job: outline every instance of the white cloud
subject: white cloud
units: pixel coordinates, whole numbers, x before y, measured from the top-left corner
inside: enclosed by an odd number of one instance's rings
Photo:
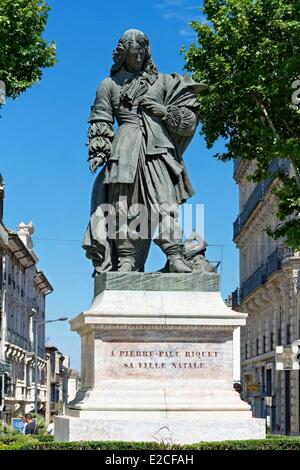
[[[195,37],[196,35],[195,30],[194,32],[191,28],[190,30],[188,29],[180,29],[179,34],[184,37],[189,38]]]
[[[159,8],[161,11],[161,16],[165,19],[171,20],[175,20],[186,24],[192,21],[196,21],[200,22],[205,21],[205,16],[201,13],[201,9],[202,1],[197,6],[193,4],[193,5],[190,4],[190,0],[163,0],[159,3],[152,6],[155,8]]]
[[[163,9],[164,8],[176,6],[179,6],[183,5],[184,1],[185,0],[163,0],[163,1],[152,6],[155,8],[159,8]]]
[[[178,20],[185,23],[189,21],[190,20],[190,16],[183,12],[177,11],[170,11],[162,14],[162,17],[166,19],[173,19]]]

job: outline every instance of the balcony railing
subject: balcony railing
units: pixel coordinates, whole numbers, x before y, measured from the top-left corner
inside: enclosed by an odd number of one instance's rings
[[[241,304],[241,290],[242,289],[238,288],[233,292],[232,293],[232,307],[233,307],[237,306]]]
[[[277,172],[280,170],[287,172],[289,171],[289,160],[280,160],[276,159],[271,162],[269,166],[269,172],[271,173],[268,179],[257,184],[245,204],[240,214],[236,220],[233,225],[233,239],[235,239],[238,235],[249,218],[259,203],[264,197],[275,177]]]
[[[7,339],[9,342],[26,350],[28,350],[28,347],[29,343],[28,339],[13,331],[9,329],[7,329]]]
[[[267,261],[267,277],[271,276],[274,272],[279,270],[281,269],[281,265],[283,258],[284,248],[281,246],[276,248],[274,252],[270,255],[268,256]]]
[[[267,279],[266,272],[266,266],[267,265],[263,264],[242,284],[242,294],[243,298],[244,298],[252,292],[258,287],[259,287],[265,283]]]
[[[233,239],[235,239],[240,232],[241,231],[240,222],[240,216],[239,214],[233,225]]]
[[[27,351],[33,351],[34,349],[34,342],[32,342],[27,338],[9,329],[7,329],[6,336],[7,340],[11,343],[22,348]],[[38,348],[38,357],[45,359],[46,355],[44,347],[39,345]]]
[[[287,258],[293,257],[295,251],[291,249],[284,246],[278,246],[267,258],[267,262],[263,264],[245,281],[243,283],[241,289],[237,288],[232,294],[232,307],[240,305],[246,297],[258,287],[266,283],[267,279],[275,272],[281,269],[282,263]]]
[[[257,185],[249,197],[245,205],[244,206],[242,213],[240,215],[240,226],[243,227],[246,222],[258,204],[263,198],[265,192],[264,189],[264,182],[262,182],[258,184]]]

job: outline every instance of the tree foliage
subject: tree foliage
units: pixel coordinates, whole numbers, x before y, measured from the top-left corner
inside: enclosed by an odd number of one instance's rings
[[[275,238],[285,237],[289,245],[294,248],[300,247],[300,134],[300,110],[292,108],[293,83],[300,78],[300,33],[299,0],[204,0],[203,10],[208,20],[202,23],[193,22],[192,26],[197,34],[198,44],[194,44],[185,52],[186,68],[191,71],[196,81],[206,81],[209,85],[209,92],[199,98],[202,106],[202,132],[210,149],[219,137],[227,139],[226,152],[214,155],[224,161],[239,158],[256,161],[256,169],[251,178],[256,181],[264,180],[269,176],[268,167],[275,158],[282,159],[288,158],[292,167],[292,177],[288,177],[281,172],[277,175],[281,181],[280,188],[277,192],[279,225],[273,230],[269,228],[268,233]]]
[[[55,45],[52,41],[49,45],[42,36],[47,22],[49,7],[46,1],[32,0],[0,0],[0,79],[5,83],[6,89],[6,96],[14,98],[41,79],[43,68],[52,66],[56,63],[55,54]]]

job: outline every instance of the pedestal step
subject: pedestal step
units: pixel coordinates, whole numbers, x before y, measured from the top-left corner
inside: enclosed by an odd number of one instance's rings
[[[116,441],[161,442],[172,444],[189,444],[204,441],[244,440],[251,439],[265,439],[265,419],[252,418],[246,412],[235,416],[234,413],[216,413],[204,412],[198,415],[193,414],[187,418],[141,419],[142,420],[132,418],[126,420],[116,419],[77,418],[65,416],[55,417],[55,439],[59,441],[79,441],[83,440]]]

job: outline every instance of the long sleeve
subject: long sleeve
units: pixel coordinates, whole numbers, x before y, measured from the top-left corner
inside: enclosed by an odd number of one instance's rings
[[[111,143],[114,137],[114,131],[113,127],[114,119],[112,106],[111,102],[110,79],[108,78],[102,81],[97,90],[94,104],[91,108],[91,113],[89,118],[90,126],[88,133],[89,149],[89,159],[96,157],[101,157],[105,162],[109,159],[111,151]]]
[[[92,122],[89,129],[88,133],[89,149],[89,159],[96,157],[101,157],[105,162],[109,159],[111,152],[111,143],[114,137],[114,131],[113,127],[110,123],[98,121],[99,122]]]

